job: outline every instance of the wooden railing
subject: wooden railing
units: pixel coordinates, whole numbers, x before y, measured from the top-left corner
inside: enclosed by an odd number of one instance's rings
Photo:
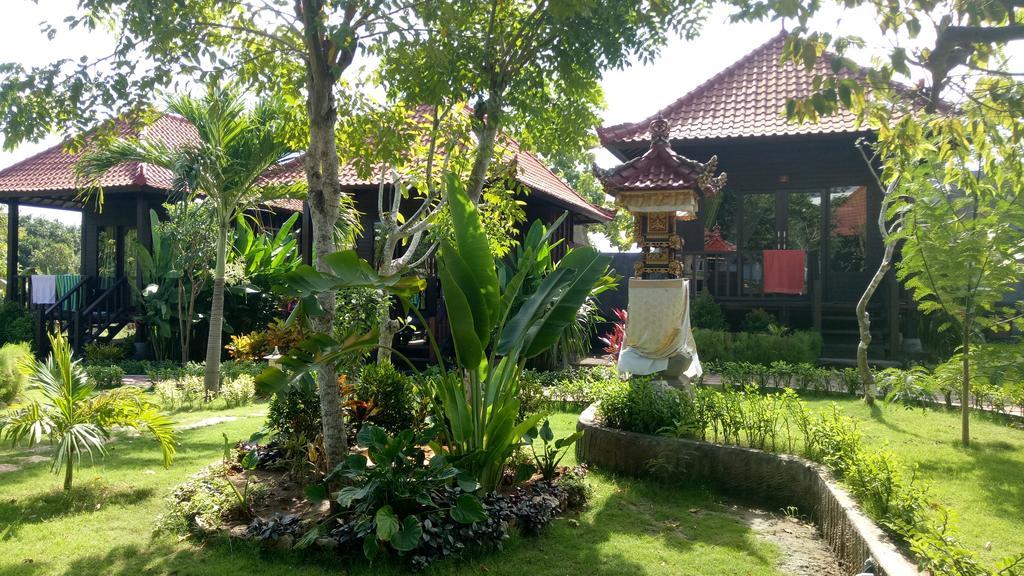
[[[59,329],[67,332],[71,345],[75,351],[81,352],[86,345],[94,341],[111,338],[133,318],[134,310],[130,288],[126,277],[113,280],[112,284],[104,288],[96,277],[82,277],[69,291],[58,298],[53,304],[30,306],[36,316],[36,340],[40,355],[47,353],[49,346],[48,334]]]
[[[691,297],[706,291],[719,300],[766,299],[810,299],[818,282],[817,252],[807,252],[807,268],[804,295],[765,294],[763,290],[763,251],[707,252],[688,251],[683,254],[684,277],[690,280]]]
[[[80,307],[90,300],[91,277],[82,277],[70,290],[60,297],[52,304],[36,307],[37,320],[36,325],[36,342],[41,354],[48,351],[49,341],[47,335],[57,329],[66,330],[76,322]],[[72,346],[76,349],[80,349],[73,333],[70,334]]]
[[[121,277],[98,296],[75,317],[73,328],[73,340],[78,342],[79,349],[103,336],[106,331],[118,331],[131,319],[133,310],[129,285],[126,277]]]

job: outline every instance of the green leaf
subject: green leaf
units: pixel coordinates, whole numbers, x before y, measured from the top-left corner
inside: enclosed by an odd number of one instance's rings
[[[479,211],[470,199],[464,187],[454,173],[447,174],[446,191],[455,239],[455,244],[461,257],[475,278],[476,283],[484,302],[483,313],[488,320],[488,324],[492,325],[497,315],[499,299],[499,287],[493,258],[491,254],[488,239],[481,222]]]
[[[536,467],[534,464],[527,462],[523,462],[518,465],[515,472],[514,481],[517,484],[530,479],[536,471]]]
[[[401,527],[391,538],[391,545],[398,551],[406,552],[414,549],[417,547],[422,536],[422,528],[419,520],[414,516],[407,516],[403,521]]]
[[[367,535],[363,541],[363,552],[365,557],[369,560],[373,560],[380,554],[380,545],[377,539],[374,535]]]
[[[540,437],[545,443],[550,442],[554,439],[554,435],[548,420],[545,420],[540,430]]]
[[[322,502],[328,498],[328,491],[326,485],[322,484],[313,484],[305,486],[304,491],[306,499],[312,502]]]
[[[458,485],[464,492],[471,493],[476,491],[480,486],[474,477],[469,474],[461,471],[457,476],[457,481]]]
[[[390,541],[400,529],[399,519],[394,513],[390,505],[386,505],[377,510],[374,518],[376,525],[376,532],[377,538],[383,541]]]
[[[487,520],[487,514],[481,501],[476,496],[467,493],[460,495],[450,513],[452,519],[460,523],[467,524]]]
[[[567,437],[556,440],[554,445],[556,450],[562,449],[562,448],[570,446],[579,440],[583,435],[583,431],[578,431]]]

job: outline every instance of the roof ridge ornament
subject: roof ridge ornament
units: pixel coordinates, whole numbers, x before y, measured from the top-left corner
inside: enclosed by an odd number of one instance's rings
[[[668,143],[669,139],[669,123],[663,116],[660,111],[657,116],[650,122],[649,129],[651,136],[652,142],[661,142]]]

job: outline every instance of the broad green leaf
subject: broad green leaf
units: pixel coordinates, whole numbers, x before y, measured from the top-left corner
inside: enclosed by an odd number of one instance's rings
[[[484,313],[490,324],[497,316],[499,297],[499,289],[494,261],[490,251],[488,240],[480,220],[479,211],[470,199],[464,187],[454,173],[448,173],[446,181],[446,192],[455,238],[455,245],[460,256],[474,276],[484,304]]]
[[[399,519],[394,513],[390,505],[386,505],[378,509],[374,517],[376,528],[376,532],[377,538],[383,541],[390,541],[395,534],[399,531],[400,527]]]
[[[414,549],[417,547],[422,536],[422,527],[419,520],[414,516],[407,516],[402,522],[400,529],[391,536],[391,545],[398,551],[406,552]]]
[[[476,496],[466,493],[459,496],[455,505],[450,512],[452,519],[464,524],[469,524],[486,520],[488,516],[481,501]]]

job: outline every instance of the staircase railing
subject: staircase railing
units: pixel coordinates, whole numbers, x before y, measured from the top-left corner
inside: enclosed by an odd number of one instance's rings
[[[81,350],[84,346],[101,338],[104,332],[111,331],[108,335],[112,336],[131,319],[133,310],[128,282],[126,277],[121,277],[76,315],[73,328],[74,335],[73,342],[77,339],[78,345],[76,349]]]
[[[37,308],[37,327],[36,342],[41,354],[48,352],[49,340],[47,335],[57,328],[66,330],[76,322],[80,306],[89,300],[91,281],[90,277],[82,277],[75,285],[52,304]],[[73,331],[69,335],[73,346],[79,350]]]
[[[134,309],[127,277],[118,278],[108,287],[96,296],[98,279],[84,276],[67,292],[50,305],[35,308],[37,318],[36,339],[40,354],[46,354],[49,350],[48,334],[57,329],[66,331],[73,349],[80,353],[88,343],[111,337],[132,319]]]

